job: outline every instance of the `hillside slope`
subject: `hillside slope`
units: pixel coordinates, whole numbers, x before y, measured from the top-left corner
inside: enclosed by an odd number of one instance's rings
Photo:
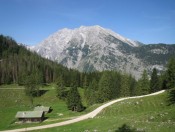
[[[131,127],[131,128],[135,128],[138,131],[160,132],[174,132],[175,126],[175,106],[173,105],[167,105],[167,92],[164,93],[159,95],[142,98],[125,100],[114,104],[110,106],[105,109],[96,117],[92,119],[89,119],[85,121],[81,121],[81,122],[63,126],[48,129],[38,130],[41,132],[45,132],[54,131],[52,132],[61,131],[70,131],[74,132],[89,131],[116,131],[117,129],[125,124]]]
[[[165,131],[172,130],[173,130],[175,126],[173,124],[175,120],[173,114],[174,116],[175,107],[171,105],[172,106],[167,106],[166,97],[167,99],[167,93],[163,93],[165,91],[162,91],[148,95],[124,98],[118,99],[110,102],[103,105],[91,112],[87,114],[74,119],[58,123],[47,125],[35,127],[27,128],[25,128],[25,132],[27,130],[36,130],[45,129],[47,130],[42,130],[45,131],[63,131],[62,127],[54,128],[58,126],[63,126],[65,132],[69,130],[74,131],[84,131],[88,130],[88,132],[90,128],[94,128],[91,130],[102,131],[108,131],[112,129],[113,130],[116,123],[116,118],[121,122],[117,124],[119,124],[122,122],[132,124],[132,127],[137,127],[138,132],[139,131],[149,131],[156,130],[161,131],[157,128],[153,128],[151,127],[155,126],[154,122],[156,121],[157,122],[159,127],[163,127]],[[78,123],[71,125],[67,124],[70,124],[81,121],[86,119],[95,117],[103,108],[104,110],[95,119],[90,119],[87,121]],[[11,130],[14,131],[24,131],[24,129],[18,129],[16,130]],[[169,123],[168,127],[164,127],[164,122],[165,124]],[[141,122],[142,126],[140,129],[139,123]],[[68,126],[65,130],[64,124]],[[104,109],[106,107],[108,107],[109,105],[109,108]],[[80,128],[76,127],[78,125]],[[47,128],[52,128],[50,129],[46,129]],[[146,126],[149,125],[149,127]],[[98,119],[101,118],[100,120]],[[96,125],[93,124],[95,123]],[[149,124],[144,124],[147,123]]]
[[[39,55],[28,50],[23,45],[19,45],[10,37],[0,35],[0,85],[3,84],[8,84],[13,83],[20,84],[24,84],[24,78],[34,73],[35,77],[39,75],[40,83],[48,83],[56,81],[57,77],[64,76],[64,79],[68,86],[71,84],[70,80],[74,81],[78,79],[73,75],[76,75],[80,73],[78,71],[69,69],[57,63],[47,59],[43,58]]]

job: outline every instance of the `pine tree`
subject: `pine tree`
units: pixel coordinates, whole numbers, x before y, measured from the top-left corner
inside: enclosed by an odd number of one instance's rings
[[[175,58],[171,58],[168,63],[166,75],[167,77],[166,82],[167,80],[167,86],[170,90],[170,88],[174,88],[175,86]]]
[[[167,77],[166,72],[165,72],[161,74],[159,78],[160,82],[160,89],[168,89],[167,84],[167,79],[166,75]]]
[[[135,95],[142,95],[142,88],[141,90],[142,86],[141,79],[139,79],[136,84]]]
[[[159,91],[160,90],[160,86],[159,82],[160,84],[159,79],[157,74],[157,70],[158,69],[154,68],[151,76],[150,85],[150,90],[151,94],[153,92]]]
[[[129,78],[126,74],[122,76],[121,83],[120,95],[123,96],[129,96],[130,94],[130,89]]]
[[[88,86],[87,77],[85,74],[83,82],[83,88],[85,88],[85,90]]]
[[[76,86],[72,86],[74,87],[71,87],[69,93],[68,91],[67,102],[67,106],[69,110],[75,111],[79,112],[83,110],[84,108],[82,104],[80,95]]]
[[[32,106],[33,105],[33,101],[34,97],[40,96],[40,92],[39,89],[43,82],[42,81],[42,74],[40,74],[40,73],[37,69],[33,71],[32,72],[32,73],[28,75],[27,74],[23,74],[26,76],[23,76],[24,79],[25,93],[29,98],[31,102]]]
[[[65,94],[65,89],[64,82],[62,76],[60,76],[57,80],[56,84],[57,84],[56,90],[57,92],[57,97],[60,99],[65,99],[66,95]]]
[[[142,76],[138,83],[139,83],[139,85],[140,89],[139,87],[140,91],[138,92],[141,92],[139,93],[144,95],[149,93],[150,89],[149,81],[147,72],[145,69],[142,74]]]
[[[85,93],[85,97],[88,105],[92,105],[96,103],[97,103],[97,96],[98,84],[96,80],[95,79],[91,82],[93,83],[90,83],[88,88],[86,89]]]
[[[38,93],[37,88],[38,90],[37,86],[36,81],[35,81],[33,76],[32,75],[28,76],[27,76],[25,80],[25,93],[29,98],[30,101],[33,107],[33,99],[37,94]]]
[[[113,82],[112,80],[113,84],[113,93],[112,91],[113,95],[113,98],[116,98],[122,95],[120,94],[121,92],[121,81],[122,77],[121,73],[115,71],[115,73],[113,70],[112,74]]]
[[[113,98],[112,97],[111,94],[112,96],[113,85],[113,81],[112,76],[110,72],[106,71],[107,72],[104,72],[99,82],[98,97],[98,102],[99,102],[101,103],[109,100]]]
[[[130,90],[130,96],[135,96],[136,94],[136,82],[135,78],[133,78],[130,74],[129,78]]]

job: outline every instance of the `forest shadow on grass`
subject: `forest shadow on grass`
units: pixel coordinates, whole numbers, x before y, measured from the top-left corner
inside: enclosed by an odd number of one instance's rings
[[[31,95],[34,97],[39,97],[43,95],[50,90],[38,90],[40,91],[36,91]]]
[[[174,88],[170,90],[168,94],[168,101],[167,99],[168,105],[172,105],[175,104],[175,88]]]
[[[124,124],[116,130],[114,131],[117,132],[139,132],[134,128],[132,128],[126,124]]]

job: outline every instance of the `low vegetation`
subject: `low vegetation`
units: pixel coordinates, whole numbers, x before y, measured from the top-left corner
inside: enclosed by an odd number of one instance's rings
[[[4,86],[0,86],[0,101],[0,117],[4,117],[0,119],[0,130],[11,129],[33,126],[42,125],[51,123],[58,122],[74,118],[74,117],[79,116],[93,110],[95,108],[100,105],[100,104],[89,107],[84,111],[79,113],[71,111],[67,109],[67,105],[65,101],[61,100],[56,96],[56,92],[55,85],[49,85],[39,89],[42,91],[44,91],[42,95],[33,99],[33,107],[31,104],[29,97],[25,95],[24,89],[25,88],[20,86],[21,89],[15,89],[18,88],[18,85],[2,85]],[[47,119],[43,122],[38,124],[39,123],[21,124],[15,124],[16,119],[15,118],[17,111],[28,111],[33,110],[34,106],[39,105],[50,106],[54,110],[46,115]],[[84,93],[84,89],[80,88],[78,90],[81,96],[82,100],[84,106],[86,106],[83,93]]]
[[[164,93],[159,95],[141,98],[139,99],[131,99],[119,102],[112,105],[103,110],[99,115],[93,119],[89,119],[81,122],[59,127],[51,128],[50,129],[38,130],[37,131],[41,132],[45,132],[54,131],[52,132],[61,131],[72,131],[70,132],[85,131],[89,132],[98,131],[108,131],[115,132],[113,131],[120,132],[121,130],[130,129],[131,131],[160,132],[173,132],[175,128],[175,106],[173,105],[168,105],[167,99],[168,95],[168,91]]]

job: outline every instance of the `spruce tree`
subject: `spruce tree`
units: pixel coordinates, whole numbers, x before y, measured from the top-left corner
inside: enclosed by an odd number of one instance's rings
[[[83,82],[83,88],[85,88],[85,90],[88,86],[87,77],[85,74]]]
[[[142,86],[141,79],[139,79],[136,84],[135,95],[142,95],[142,88],[141,90]]]
[[[61,75],[57,80],[56,85],[57,83],[56,89],[57,93],[57,97],[60,99],[65,99],[66,95],[65,94],[65,90],[64,81]]]
[[[68,93],[67,100],[67,106],[69,110],[75,111],[79,112],[83,110],[84,108],[82,104],[80,95],[76,86],[72,86],[69,91]]]
[[[34,95],[36,92],[36,85],[34,81],[32,76],[28,76],[26,77],[25,78],[25,82],[24,80],[25,86],[24,84],[25,88],[25,92],[26,96],[28,96],[29,99],[32,106],[33,106],[33,101]]]
[[[112,75],[113,82],[112,80],[113,84],[113,93],[112,91],[113,95],[113,98],[117,98],[118,97],[122,95],[120,95],[121,91],[121,81],[122,77],[121,73],[115,71],[115,73],[113,70]]]
[[[153,92],[159,91],[160,90],[160,86],[159,82],[160,84],[159,79],[157,74],[157,70],[158,69],[154,68],[151,76],[150,85],[150,90],[151,94]]]
[[[123,96],[129,96],[130,94],[130,89],[129,78],[126,74],[122,76],[121,83],[120,95]]]
[[[98,97],[98,102],[102,103],[111,99],[112,99],[112,95],[111,97],[112,93],[113,85],[113,81],[112,76],[110,72],[106,71],[107,72],[104,72],[99,82]]]
[[[149,93],[150,92],[150,88],[148,75],[146,70],[144,70],[142,74],[142,76],[138,83],[139,83],[139,88],[140,86],[139,90],[140,88],[140,94],[143,94],[144,95]]]
[[[91,82],[93,83],[90,83],[88,88],[86,89],[85,93],[85,97],[88,105],[92,105],[96,103],[97,101],[97,93],[98,85],[96,80],[95,79]]]
[[[170,90],[170,88],[174,88],[175,86],[175,58],[171,58],[168,63],[166,75],[167,76],[166,81],[167,79],[167,86]]]
[[[135,96],[136,94],[136,82],[135,78],[133,78],[130,74],[129,78],[130,90],[130,96]]]

